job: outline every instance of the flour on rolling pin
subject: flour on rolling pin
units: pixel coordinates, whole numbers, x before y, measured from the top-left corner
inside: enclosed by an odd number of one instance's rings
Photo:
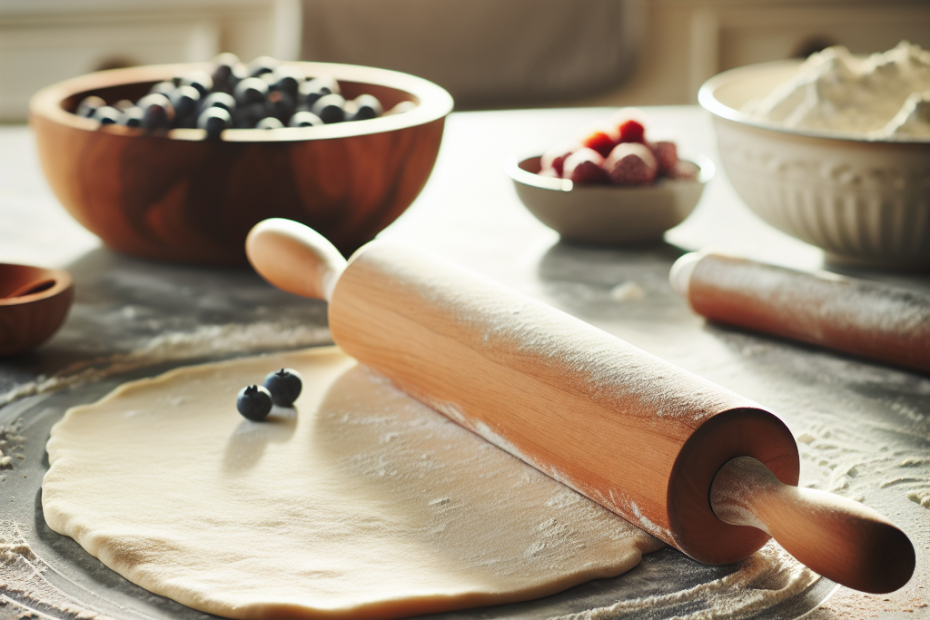
[[[673,266],[670,278],[673,288],[687,299],[695,311],[711,320],[759,331],[893,364],[930,371],[930,295],[874,282],[842,277],[827,272],[805,273],[735,257],[711,253],[692,253],[682,257]]]
[[[335,342],[350,355],[389,378],[397,386],[495,444],[702,562],[727,563],[742,559],[763,546],[771,534],[800,561],[840,583],[869,592],[888,592],[905,584],[914,570],[914,549],[906,535],[884,517],[849,500],[825,494],[797,494],[799,459],[795,439],[780,419],[753,402],[649,354],[579,320],[428,253],[395,244],[372,241],[345,262],[318,233],[288,220],[267,220],[253,228],[246,245],[250,260],[262,276],[284,290],[328,299],[330,328]],[[743,484],[756,490],[741,494]],[[734,496],[742,503],[731,511]]]

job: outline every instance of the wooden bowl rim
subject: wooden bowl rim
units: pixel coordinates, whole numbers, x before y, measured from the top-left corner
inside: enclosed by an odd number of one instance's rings
[[[73,278],[70,273],[62,269],[50,269],[29,265],[10,263],[0,263],[0,273],[16,270],[33,272],[37,280],[44,277],[56,280],[55,284],[48,289],[33,294],[7,299],[0,298],[0,308],[4,307],[17,306],[43,301],[65,293],[73,287]]]
[[[222,134],[221,141],[243,143],[289,142],[352,137],[400,130],[430,123],[445,117],[453,110],[452,96],[443,88],[427,80],[408,74],[385,69],[337,63],[289,62],[283,64],[298,66],[308,75],[330,74],[337,80],[392,88],[408,93],[418,100],[414,109],[398,114],[356,122],[347,122],[314,127],[263,130],[247,129],[227,129]],[[140,129],[113,125],[102,126],[96,121],[67,112],[61,105],[64,100],[86,92],[128,84],[163,81],[192,71],[209,69],[210,63],[183,63],[163,65],[149,65],[103,71],[80,76],[45,87],[32,97],[29,107],[30,115],[78,130],[128,136],[145,136],[187,141],[201,141],[205,139],[205,131],[200,129],[174,129],[162,134],[147,133]]]

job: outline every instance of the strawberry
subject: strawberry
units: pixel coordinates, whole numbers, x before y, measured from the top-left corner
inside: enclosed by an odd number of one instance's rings
[[[601,130],[595,130],[586,136],[581,142],[582,146],[593,150],[599,153],[602,157],[606,157],[616,145],[617,141],[607,133]]]
[[[651,150],[641,143],[621,143],[613,149],[604,163],[604,168],[608,173],[611,183],[618,185],[639,185],[652,183],[656,178],[658,171],[658,164]]]
[[[604,159],[597,151],[589,148],[582,148],[571,155],[565,160],[562,178],[570,180],[574,183],[585,184],[606,182],[608,180],[606,172],[603,167]]]
[[[568,142],[552,147],[543,154],[540,161],[542,171],[549,169],[553,170],[556,177],[561,177],[563,173],[563,168],[565,159],[581,147],[577,142]]]
[[[647,145],[652,151],[655,156],[658,163],[659,174],[670,175],[678,162],[677,146],[674,142],[666,141],[649,142]]]

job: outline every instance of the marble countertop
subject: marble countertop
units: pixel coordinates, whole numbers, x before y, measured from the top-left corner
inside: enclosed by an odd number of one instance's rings
[[[709,117],[697,107],[648,108],[654,126],[677,141],[681,152],[706,154],[718,162],[717,171],[693,216],[667,234],[665,243],[643,248],[604,248],[567,245],[523,208],[502,168],[507,156],[534,154],[610,113],[599,108],[457,113],[450,117],[436,169],[420,197],[381,237],[426,248],[588,322],[643,349],[758,402],[783,417],[796,437],[802,437],[802,482],[856,498],[890,516],[911,536],[918,553],[917,573],[908,586],[890,595],[870,596],[842,589],[813,613],[817,620],[848,617],[911,618],[930,613],[930,512],[907,497],[914,489],[930,492],[930,377],[759,335],[708,324],[672,292],[667,280],[669,266],[685,251],[715,246],[753,258],[802,269],[829,268],[821,251],[766,226],[743,206],[720,167]],[[77,296],[68,321],[51,341],[28,355],[0,361],[0,414],[35,394],[68,388],[105,376],[107,367],[130,373],[147,367],[329,343],[324,302],[297,298],[271,288],[249,269],[217,269],[153,263],[113,253],[69,217],[45,184],[28,127],[0,126],[0,261],[66,268],[74,275]],[[845,272],[930,291],[930,278],[889,273]],[[632,282],[645,294],[635,298],[614,294]],[[900,464],[912,456],[925,463],[903,475]]]

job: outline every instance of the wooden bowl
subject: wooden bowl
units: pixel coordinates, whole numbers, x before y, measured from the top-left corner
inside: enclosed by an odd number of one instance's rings
[[[404,100],[417,104],[411,111],[369,120],[314,127],[265,130],[233,129],[223,132],[221,140],[205,140],[204,130],[178,129],[157,135],[117,125],[99,126],[97,122],[72,113],[84,97],[97,94],[111,104],[121,99],[138,100],[156,82],[208,67],[196,64],[135,67],[90,74],[49,86],[35,95],[30,104],[30,115],[44,172],[56,196],[75,219],[117,251],[145,258],[199,264],[245,264],[244,240],[255,223],[272,216],[292,219],[314,227],[346,255],[368,241],[400,215],[415,200],[432,171],[441,141],[445,116],[452,110],[452,99],[445,90],[421,78],[382,69],[325,63],[294,63],[309,76],[328,74],[337,79],[347,99],[366,92],[377,97],[387,111]]]
[[[62,270],[46,269],[24,265],[0,263],[0,356],[9,356],[25,352],[42,344],[61,326],[68,313],[74,298],[73,280],[69,273]]]
[[[603,184],[575,185],[570,180],[540,176],[540,156],[522,159],[513,158],[507,162],[505,169],[513,182],[519,198],[531,213],[544,224],[558,232],[564,241],[583,244],[620,246],[651,243],[661,240],[665,232],[683,222],[697,205],[707,182],[714,176],[714,164],[704,156],[689,158],[701,169],[696,180],[662,179],[651,185],[623,187]]]

